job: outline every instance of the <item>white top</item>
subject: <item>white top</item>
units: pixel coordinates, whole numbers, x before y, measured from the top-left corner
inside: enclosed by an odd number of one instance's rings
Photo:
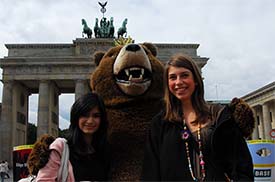
[[[6,172],[6,167],[5,163],[0,163],[0,172]]]

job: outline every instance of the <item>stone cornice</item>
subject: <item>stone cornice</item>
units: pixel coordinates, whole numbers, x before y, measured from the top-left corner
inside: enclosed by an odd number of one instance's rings
[[[3,68],[9,66],[15,66],[13,67],[22,66],[27,66],[25,65],[32,66],[36,66],[43,65],[41,66],[54,65],[62,65],[66,66],[77,65],[81,66],[82,65],[93,66],[95,65],[93,60],[92,57],[59,57],[61,58],[55,57],[37,57],[29,58],[31,57],[26,58],[22,57],[16,58],[9,58],[7,57],[3,59],[0,59],[0,67]]]
[[[83,38],[78,38],[75,40],[73,40],[73,44],[76,45],[84,44],[85,45],[104,45],[113,46],[114,44],[114,39],[104,38],[95,38],[97,39],[93,38],[91,39]]]
[[[270,92],[274,91],[275,93],[275,81],[267,85],[252,92],[242,97],[240,97],[246,101],[254,99],[263,95],[269,92]]]
[[[44,66],[38,65],[40,66],[30,65],[19,65],[21,66],[13,67],[6,67],[4,71],[2,76],[4,81],[5,80],[33,80],[42,79],[42,78],[47,80],[52,79],[68,79],[73,78],[82,79],[84,75],[86,79],[92,72],[94,70],[94,66],[88,65],[75,65],[71,66],[57,65],[52,66],[50,65]]]
[[[68,66],[68,62],[62,62],[54,63],[54,62],[46,64],[36,63],[38,62],[28,63],[21,63],[21,64],[17,62],[18,63],[9,63],[1,64],[0,67],[2,68],[10,66],[16,67],[21,66],[54,66],[52,65],[59,66],[57,65],[62,66]],[[95,64],[92,62],[81,62],[83,63],[75,62],[69,62],[70,66],[74,65],[77,66],[93,66],[94,68]]]
[[[197,49],[199,46],[199,44],[185,44],[169,43],[170,44],[164,43],[152,43],[159,48],[185,48],[189,49],[187,48]]]
[[[206,57],[195,56],[197,57],[192,57],[192,59],[194,59],[198,61],[208,61],[210,59]]]
[[[63,60],[68,61],[75,60],[83,62],[83,60],[86,61],[90,61],[92,60],[92,56],[65,56],[62,56],[58,57],[7,57],[0,59],[0,62],[7,61],[41,61],[39,62],[48,60],[51,61],[53,60],[58,61]]]
[[[52,43],[54,44],[47,43],[49,44],[44,44],[40,43],[42,44],[5,44],[6,48],[9,49],[42,49],[47,48],[51,49],[60,48],[70,48],[74,45],[70,44],[58,44]]]
[[[47,48],[51,49],[60,48],[71,48],[77,45],[83,44],[86,45],[90,44],[93,45],[104,45],[113,46],[113,39],[75,39],[77,40],[73,40],[73,44],[67,43],[62,44],[58,43],[49,43],[43,44],[45,43],[36,44],[38,43],[32,44],[5,44],[6,48],[9,49],[40,49]],[[199,46],[199,44],[189,44],[171,43],[152,43],[155,45],[159,48],[174,48],[197,49]]]
[[[89,45],[87,44],[96,45],[108,45],[113,46],[114,42],[114,40],[112,39],[77,39],[72,42],[77,45],[82,44]],[[197,49],[199,46],[199,44],[189,44],[171,43],[152,43],[159,48],[188,48]]]

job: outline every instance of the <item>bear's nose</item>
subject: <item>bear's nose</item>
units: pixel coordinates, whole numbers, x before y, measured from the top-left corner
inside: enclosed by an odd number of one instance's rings
[[[129,51],[135,52],[139,50],[140,50],[140,46],[136,44],[129,44],[128,46],[127,44],[126,50]]]

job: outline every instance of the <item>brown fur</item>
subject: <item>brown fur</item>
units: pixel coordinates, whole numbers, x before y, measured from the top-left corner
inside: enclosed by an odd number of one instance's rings
[[[94,61],[96,66],[98,66],[100,62],[100,61],[104,55],[106,53],[99,51],[98,51],[94,53]]]
[[[255,121],[252,110],[248,104],[241,99],[235,98],[233,98],[229,106],[232,112],[235,120],[239,126],[241,130],[244,137],[246,138],[250,138],[252,134],[255,127]]]
[[[146,135],[152,119],[162,108],[163,85],[162,81],[163,73],[163,64],[156,58],[157,50],[155,46],[149,43],[143,43],[145,44],[140,44],[146,52],[152,67],[152,81],[148,90],[143,94],[136,96],[130,96],[122,92],[116,83],[113,72],[113,65],[117,56],[122,48],[122,46],[114,47],[107,51],[101,60],[99,56],[95,54],[94,61],[100,63],[91,76],[90,83],[92,90],[98,93],[103,99],[106,106],[109,122],[109,126],[108,133],[112,151],[113,166],[111,171],[112,175],[111,180],[116,181],[139,181],[143,158],[143,152]]]
[[[157,49],[153,44],[146,42],[142,44],[145,45],[146,48],[149,49],[153,56],[156,57],[157,55]]]
[[[27,165],[29,172],[32,175],[37,175],[38,171],[46,165],[49,159],[50,153],[49,145],[56,139],[54,137],[47,134],[44,135],[43,135],[36,141],[32,150],[28,158]]]

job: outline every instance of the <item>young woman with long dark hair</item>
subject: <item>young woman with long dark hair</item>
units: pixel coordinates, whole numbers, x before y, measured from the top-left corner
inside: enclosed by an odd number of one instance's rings
[[[108,124],[106,110],[102,99],[96,93],[89,93],[77,99],[71,108],[70,119],[69,134],[67,141],[69,148],[69,167],[68,169],[69,173],[67,181],[106,181],[108,177],[110,165],[110,159],[109,146],[107,140],[107,130]],[[60,159],[62,154],[63,147],[62,138],[57,138],[50,146],[51,151],[49,160],[45,167],[39,170],[36,180],[39,181],[55,181],[57,178],[57,174],[61,163]]]
[[[168,62],[165,69],[164,78],[165,93],[164,95],[165,109],[153,119],[147,142],[145,149],[145,155],[142,175],[141,179],[145,181],[225,181],[229,180],[240,181],[253,181],[253,166],[252,159],[245,140],[236,121],[235,121],[231,111],[228,106],[215,105],[211,105],[206,102],[204,98],[204,86],[201,74],[195,62],[189,57],[185,55],[174,55]]]

